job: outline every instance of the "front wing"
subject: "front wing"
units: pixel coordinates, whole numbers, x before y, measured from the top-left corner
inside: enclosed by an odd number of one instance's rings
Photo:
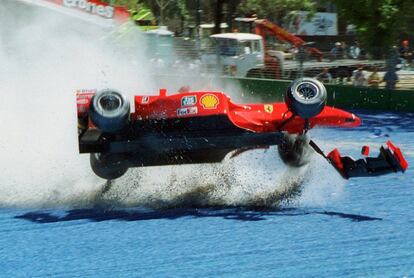
[[[356,160],[348,156],[342,156],[337,148],[333,150],[328,154],[326,156],[323,151],[311,140],[310,144],[316,152],[323,156],[329,163],[333,165],[336,170],[346,179],[354,177],[363,177],[384,175],[389,173],[404,172],[408,168],[408,164],[399,148],[394,145],[391,141],[387,141],[387,147],[381,146],[377,157],[368,157]],[[365,146],[362,149],[362,153],[367,156],[369,147]]]

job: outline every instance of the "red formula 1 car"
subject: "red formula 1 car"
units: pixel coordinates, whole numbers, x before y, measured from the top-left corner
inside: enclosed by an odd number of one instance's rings
[[[301,166],[308,162],[305,158],[306,151],[313,149],[327,159],[344,178],[379,175],[407,170],[408,165],[400,150],[389,141],[386,147],[381,147],[378,157],[366,157],[355,161],[349,157],[342,157],[337,149],[326,155],[315,143],[307,138],[306,132],[315,126],[354,127],[360,125],[361,120],[353,114],[336,108],[325,106],[327,94],[323,84],[311,78],[302,78],[292,82],[285,94],[285,102],[264,104],[235,104],[223,92],[184,92],[168,95],[165,89],[161,89],[158,95],[140,95],[134,97],[134,109],[132,113],[129,101],[121,94],[112,90],[105,90],[98,92],[82,91],[77,93],[79,148],[81,153],[90,153],[91,167],[96,174],[105,179],[115,179],[121,176],[131,167],[181,164],[221,162],[231,151],[234,156],[246,150],[277,145],[280,156],[285,163],[292,166]],[[363,155],[368,156],[369,151],[368,146],[363,146]]]

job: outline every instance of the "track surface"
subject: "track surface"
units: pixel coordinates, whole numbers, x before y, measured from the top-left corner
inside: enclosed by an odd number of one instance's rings
[[[142,208],[114,209],[107,211],[100,209],[11,209],[3,208],[0,212],[0,275],[8,277],[44,276],[63,277],[172,277],[176,276],[193,277],[305,277],[357,277],[414,277],[414,204],[414,177],[412,167],[403,175],[392,175],[368,179],[356,179],[348,182],[339,198],[328,200],[323,204],[291,206],[278,210],[251,210],[240,208],[186,208],[162,210],[150,210]],[[358,130],[314,130],[313,136],[316,140],[347,146],[344,142],[383,142],[390,135],[408,154],[408,161],[413,166],[414,126],[413,115],[403,114],[363,115],[366,124]],[[325,175],[322,179],[329,179],[334,177]]]

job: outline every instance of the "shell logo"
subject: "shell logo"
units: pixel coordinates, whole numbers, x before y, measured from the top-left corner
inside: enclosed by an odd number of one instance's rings
[[[206,94],[201,97],[200,102],[204,109],[216,109],[219,103],[219,100],[217,96],[212,94]]]

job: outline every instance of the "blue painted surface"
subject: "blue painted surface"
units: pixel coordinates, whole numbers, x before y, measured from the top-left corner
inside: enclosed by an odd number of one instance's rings
[[[312,137],[317,141],[340,145],[344,142],[358,142],[384,143],[389,137],[404,150],[411,167],[404,175],[390,175],[376,178],[356,179],[347,182],[339,198],[320,204],[303,204],[287,206],[279,210],[248,210],[240,208],[185,208],[162,210],[152,210],[141,208],[115,208],[109,211],[88,208],[84,209],[75,208],[1,208],[0,213],[0,276],[7,277],[187,277],[414,277],[414,153],[414,122],[412,114],[362,114],[364,125],[356,130],[329,129],[312,131]],[[335,179],[328,175],[320,179]]]

